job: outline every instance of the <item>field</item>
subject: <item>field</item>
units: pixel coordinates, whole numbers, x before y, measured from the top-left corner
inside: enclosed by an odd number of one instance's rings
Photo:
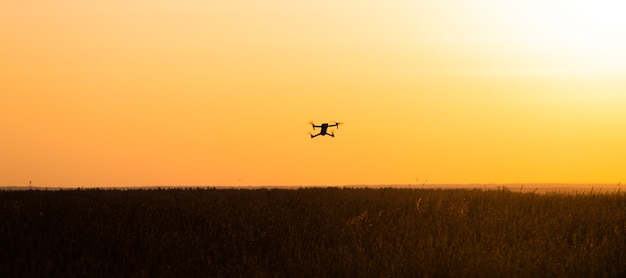
[[[307,188],[294,190],[280,189],[260,189],[250,190],[224,189],[0,191],[0,277],[96,276],[117,277],[123,276],[286,277],[485,277],[623,277],[626,273],[626,195],[621,192],[582,195],[522,193],[508,190],[426,189]]]

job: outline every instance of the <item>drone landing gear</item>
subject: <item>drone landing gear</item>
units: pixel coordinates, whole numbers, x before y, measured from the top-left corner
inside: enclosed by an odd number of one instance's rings
[[[330,133],[322,134],[318,134],[320,133],[314,135],[312,134],[310,135],[312,139],[313,138],[321,135],[323,136],[327,135],[333,137],[334,137],[334,134]]]

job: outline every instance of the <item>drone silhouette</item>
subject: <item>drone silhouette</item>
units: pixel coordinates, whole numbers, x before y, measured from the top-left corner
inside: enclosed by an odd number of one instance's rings
[[[336,127],[338,128],[341,123],[339,122],[335,122],[335,124],[328,125],[330,124],[326,123],[322,123],[322,124],[318,126],[312,122],[310,123],[312,126],[314,131],[316,127],[317,128],[321,128],[320,132],[317,134],[310,134],[311,138],[313,138],[321,135],[322,136],[328,135],[329,136],[334,137],[334,134],[332,133],[328,133],[327,130],[330,127]]]

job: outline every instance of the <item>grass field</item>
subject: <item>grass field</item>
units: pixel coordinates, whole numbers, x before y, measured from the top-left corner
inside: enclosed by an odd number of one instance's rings
[[[626,274],[626,195],[621,192],[579,195],[522,193],[512,192],[504,188],[488,191],[479,190],[309,188],[296,190],[276,189],[237,190],[226,189],[0,191],[0,277],[96,276],[117,277],[123,276],[284,277],[540,277],[622,277]]]

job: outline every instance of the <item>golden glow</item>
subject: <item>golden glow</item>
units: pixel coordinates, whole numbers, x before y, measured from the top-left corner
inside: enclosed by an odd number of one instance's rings
[[[626,53],[624,4],[617,1],[288,1],[154,1],[140,0],[32,2],[8,0],[0,3],[0,113],[2,133],[0,140],[0,186],[28,184],[51,186],[212,185],[300,185],[407,184],[428,179],[430,183],[599,182],[617,183],[624,177],[626,150]],[[344,121],[335,138],[309,138],[310,122]]]
[[[572,75],[578,78],[604,78],[608,77],[617,78],[626,73],[626,65],[623,63],[626,57],[622,50],[626,47],[626,37],[619,35],[626,27],[626,20],[621,13],[626,7],[625,3],[618,1],[531,1],[515,7],[517,12],[511,13],[511,17],[508,21],[519,35],[515,43],[519,43],[521,48],[525,48],[539,54],[537,58],[544,59],[546,64],[550,63],[554,66],[545,65],[545,70],[557,75],[565,76]]]

